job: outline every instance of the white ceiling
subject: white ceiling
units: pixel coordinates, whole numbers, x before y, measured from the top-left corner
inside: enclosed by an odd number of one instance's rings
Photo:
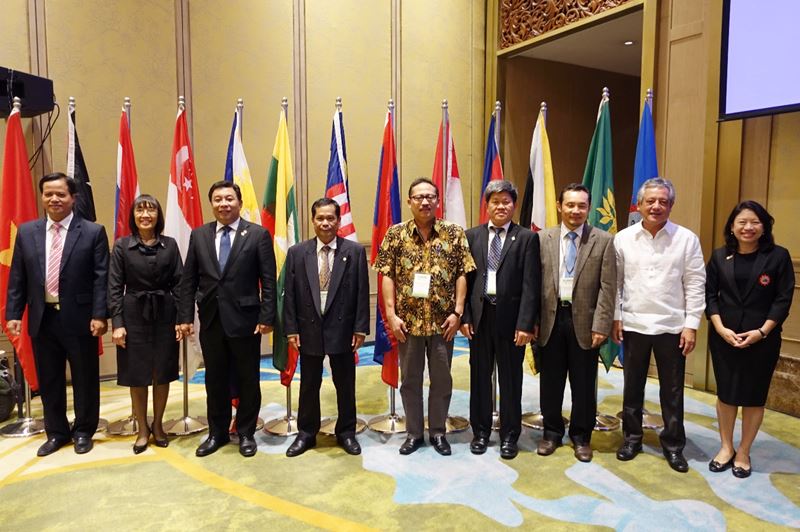
[[[514,55],[571,64],[640,77],[641,67],[641,45],[643,10],[637,10],[631,13],[563,35]],[[622,44],[630,39],[636,43],[627,47]]]

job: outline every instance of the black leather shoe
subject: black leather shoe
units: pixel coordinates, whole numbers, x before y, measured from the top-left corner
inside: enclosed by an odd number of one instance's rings
[[[37,451],[37,456],[42,457],[47,456],[55,452],[68,443],[68,441],[60,440],[56,438],[49,438],[45,443],[41,445]]]
[[[286,457],[295,457],[300,455],[312,448],[316,445],[315,439],[302,435],[298,435],[293,442],[289,447],[286,452]]]
[[[420,438],[414,438],[409,435],[399,449],[399,453],[402,455],[407,455],[411,454],[421,447],[424,443],[424,439]]]
[[[663,453],[667,460],[670,467],[674,470],[681,473],[685,473],[689,470],[688,464],[681,451],[669,451],[665,450]]]
[[[339,444],[344,450],[347,454],[352,455],[361,455],[361,447],[357,440],[356,440],[355,436],[348,436],[343,438],[337,438]]]
[[[553,454],[557,448],[561,446],[561,441],[555,441],[546,439],[542,439],[537,446],[537,454],[544,456],[547,456]]]
[[[76,454],[83,454],[87,453],[92,450],[93,446],[93,442],[90,436],[85,436],[81,435],[73,438],[74,442],[74,449]]]
[[[501,458],[508,460],[512,459],[516,457],[518,453],[518,447],[517,442],[513,441],[505,441],[501,443],[500,454]]]
[[[201,444],[200,444],[196,450],[196,456],[201,457],[207,456],[215,452],[220,448],[229,443],[229,437],[221,437],[211,435]]]
[[[735,457],[735,452],[732,457],[725,463],[721,463],[715,460],[711,460],[708,465],[709,471],[716,473],[723,472],[732,467],[734,463]]]
[[[489,441],[489,438],[485,436],[475,436],[470,444],[470,450],[473,454],[480,455],[485,453],[487,449]]]
[[[430,442],[434,448],[440,455],[447,456],[451,455],[451,447],[449,443],[448,443],[444,434],[438,434],[430,437]]]
[[[735,465],[732,466],[732,474],[737,478],[743,479],[749,477],[752,472],[752,462],[750,468],[746,469]],[[730,460],[733,462],[733,459]]]
[[[257,443],[252,435],[239,434],[239,451],[242,456],[247,457],[251,457],[255,455],[257,450]]]
[[[617,459],[621,461],[629,461],[635,458],[642,450],[642,445],[626,441],[618,450],[616,454]]]
[[[150,432],[153,438],[154,442],[154,443],[157,447],[164,448],[168,447],[169,443],[169,441],[167,437],[166,436],[162,439],[157,438],[154,431],[152,425],[150,428]]]

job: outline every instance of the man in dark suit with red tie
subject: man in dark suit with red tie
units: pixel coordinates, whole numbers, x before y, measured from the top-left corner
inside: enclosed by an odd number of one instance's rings
[[[492,429],[492,374],[496,362],[500,391],[500,456],[505,459],[512,459],[518,455],[517,441],[521,433],[521,417],[522,369],[525,347],[532,339],[538,315],[541,282],[538,237],[535,233],[512,222],[518,192],[511,182],[498,180],[489,183],[484,192],[490,222],[470,229],[466,234],[477,269],[467,274],[468,292],[461,331],[470,341],[470,420],[474,436],[469,449],[474,454],[482,454],[486,451]]]
[[[178,321],[184,334],[191,334],[195,302],[197,303],[200,325],[199,333],[206,371],[205,378],[210,436],[196,449],[196,455],[201,457],[213,453],[229,442],[228,430],[231,419],[231,381],[237,385],[240,400],[236,416],[240,453],[245,457],[253,456],[257,449],[254,434],[261,402],[260,377],[260,336],[273,331],[276,315],[276,265],[271,236],[264,228],[240,218],[242,203],[240,188],[232,182],[218,181],[209,189],[209,197],[216,220],[192,231],[179,292],[180,296]]]
[[[105,228],[72,213],[77,191],[75,181],[62,173],[52,173],[41,178],[39,185],[46,217],[19,226],[12,260],[7,297],[6,318],[11,334],[20,335],[23,312],[28,306],[28,328],[32,341],[37,374],[43,406],[47,441],[38,449],[37,456],[50,455],[72,439],[76,453],[83,454],[93,449],[92,436],[97,429],[100,399],[99,384],[98,338],[107,330],[107,277],[109,250]],[[71,430],[66,415],[66,361],[70,363],[74,399],[75,423]]]
[[[290,457],[297,456],[316,445],[316,435],[320,427],[320,389],[324,356],[328,355],[337,396],[338,416],[335,431],[338,443],[348,454],[359,455],[362,449],[356,439],[355,366],[354,352],[362,345],[369,330],[369,286],[366,254],[362,245],[337,236],[340,220],[340,207],[333,199],[321,198],[311,205],[312,221],[316,237],[298,244],[289,249],[286,264],[285,295],[283,311],[286,333],[289,341],[300,353],[301,377],[298,416],[298,435],[285,454]]]

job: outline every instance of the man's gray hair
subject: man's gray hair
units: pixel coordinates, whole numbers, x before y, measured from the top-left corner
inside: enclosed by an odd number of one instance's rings
[[[512,182],[503,179],[501,180],[493,180],[488,183],[484,191],[484,200],[488,203],[492,195],[496,193],[509,193],[514,203],[517,203],[518,190]]]
[[[637,204],[641,204],[644,195],[645,189],[652,188],[665,188],[668,192],[668,198],[671,205],[675,203],[676,195],[674,186],[670,180],[658,177],[652,178],[645,181],[639,189],[637,193]]]

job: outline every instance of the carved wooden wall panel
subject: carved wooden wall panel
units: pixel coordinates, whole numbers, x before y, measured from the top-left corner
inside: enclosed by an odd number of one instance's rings
[[[500,0],[500,23],[499,48],[504,49],[552,30],[560,28],[587,17],[592,16],[625,3],[630,0]]]

